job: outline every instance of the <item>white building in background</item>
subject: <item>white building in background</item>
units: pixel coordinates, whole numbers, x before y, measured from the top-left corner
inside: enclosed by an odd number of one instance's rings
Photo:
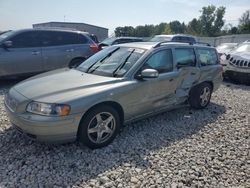
[[[106,28],[97,26],[84,23],[65,22],[45,22],[47,23],[43,23],[33,24],[33,28],[59,28],[70,29],[82,31],[89,32],[90,34],[94,34],[98,37],[99,41],[101,41],[108,37],[108,29]]]

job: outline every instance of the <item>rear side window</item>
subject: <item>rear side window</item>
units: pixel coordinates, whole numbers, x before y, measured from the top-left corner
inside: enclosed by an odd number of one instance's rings
[[[79,41],[78,34],[74,33],[67,32],[49,31],[43,31],[41,36],[42,40],[43,46],[55,46],[66,45],[75,44],[79,44]]]
[[[157,52],[154,54],[147,60],[142,69],[156,69],[159,73],[163,73],[170,72],[173,70],[173,60],[172,53],[171,49],[166,49],[168,50],[164,50]]]
[[[198,59],[202,67],[203,66],[214,65],[218,63],[217,54],[215,50],[213,49],[197,49],[198,57]]]
[[[196,60],[195,56],[194,49],[190,48],[176,48],[175,51],[176,60],[177,64],[185,66],[195,66],[196,64]]]
[[[29,32],[27,32],[21,33],[17,35],[12,38],[10,38],[10,42],[11,40],[13,44],[13,48],[25,48],[40,47],[41,45],[41,41],[36,37],[38,36],[37,32],[31,31]]]
[[[78,41],[79,44],[84,44],[88,43],[88,39],[83,35],[82,34],[78,34],[78,39],[79,43]],[[92,38],[92,40],[93,40],[93,39]]]

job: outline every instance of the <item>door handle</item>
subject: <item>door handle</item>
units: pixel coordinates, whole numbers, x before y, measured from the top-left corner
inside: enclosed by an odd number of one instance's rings
[[[73,52],[75,50],[73,49],[70,49],[66,50],[66,52]]]
[[[34,51],[30,53],[33,55],[39,55],[41,53],[38,51]]]
[[[194,72],[192,72],[191,75],[196,75],[196,73]]]
[[[175,79],[170,79],[169,82],[171,82]]]

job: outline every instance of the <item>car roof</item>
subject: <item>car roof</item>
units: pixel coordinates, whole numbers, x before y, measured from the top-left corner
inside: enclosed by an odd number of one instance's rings
[[[171,38],[176,36],[189,37],[196,38],[194,36],[190,35],[181,34],[177,34],[167,35],[164,34],[160,35],[156,35],[154,36],[165,37],[171,37]]]
[[[137,37],[114,37],[114,39],[141,39],[143,38]]]
[[[178,47],[200,47],[209,48],[213,48],[215,47],[201,45],[197,44],[191,45],[189,43],[173,42],[165,42],[167,43],[163,42],[164,43],[160,42],[135,42],[131,43],[127,43],[115,45],[118,46],[126,47],[137,48],[141,48],[146,49],[148,50],[152,48],[165,46]]]
[[[16,30],[16,32],[20,32],[33,31],[53,31],[66,32],[84,34],[88,34],[88,32],[86,32],[75,30],[62,29],[48,28],[31,28],[29,29],[22,29]]]

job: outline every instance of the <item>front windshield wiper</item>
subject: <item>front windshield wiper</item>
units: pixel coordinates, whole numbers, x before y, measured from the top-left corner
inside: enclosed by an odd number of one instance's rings
[[[97,68],[99,68],[106,58],[107,59],[109,57],[121,47],[119,47],[114,50],[108,53],[108,55],[103,58],[99,61],[97,61],[97,62],[92,64],[86,71],[86,73],[90,73],[94,72]],[[97,66],[92,70],[90,70],[93,66],[97,64],[98,63],[99,63],[101,64]]]
[[[134,48],[126,58],[124,61],[125,62],[123,62],[113,71],[112,76],[115,77],[117,76],[117,71],[123,68],[127,62],[128,60],[131,56],[135,50]]]

